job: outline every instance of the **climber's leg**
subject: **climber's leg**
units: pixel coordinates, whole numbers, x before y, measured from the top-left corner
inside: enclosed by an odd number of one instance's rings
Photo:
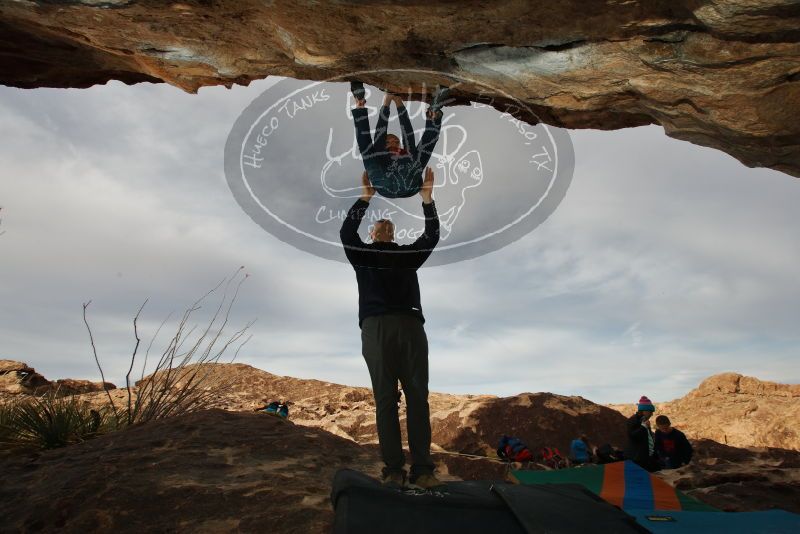
[[[373,151],[372,135],[370,129],[368,111],[365,107],[356,107],[351,110],[354,122],[356,139],[362,158],[365,162]]]
[[[382,106],[379,112],[374,139],[370,131],[369,120],[369,113],[366,107],[357,107],[352,109],[356,139],[363,161],[364,167],[367,172],[371,184],[380,195],[386,192],[386,166],[388,157],[386,153],[386,137],[388,128],[389,106]]]
[[[402,101],[396,105],[397,113],[401,127],[401,131],[403,139],[403,146],[414,159],[417,155],[417,149],[413,126],[410,120],[408,112]]]
[[[416,158],[418,170],[421,172],[427,166],[440,135],[442,116],[442,111],[430,113],[426,121],[426,126],[417,149],[417,156]]]
[[[383,105],[379,110],[373,142],[373,153],[381,155],[386,155],[386,138],[388,130],[388,121],[390,113],[390,107],[387,105]]]
[[[417,170],[421,173],[427,165],[438,140],[441,128],[441,124],[443,113],[441,110],[449,95],[449,88],[439,86],[436,91],[432,102],[427,112],[426,127],[419,144],[416,156],[417,166]]]

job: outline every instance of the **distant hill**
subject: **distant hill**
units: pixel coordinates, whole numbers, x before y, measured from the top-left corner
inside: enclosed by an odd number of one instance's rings
[[[708,377],[696,388],[680,399],[667,402],[656,402],[657,414],[666,414],[674,425],[686,433],[688,437],[696,439],[708,439],[724,444],[737,447],[771,447],[800,450],[800,385],[788,385],[765,381],[735,373],[724,373]],[[632,405],[609,405],[629,417],[636,408]]]
[[[429,398],[434,449],[495,457],[497,443],[503,434],[518,436],[533,449],[554,445],[566,452],[570,441],[585,432],[595,444],[612,443],[621,447],[624,443],[624,419],[613,410],[577,396],[565,396],[548,393],[526,393],[503,398],[490,395],[455,395],[431,392]],[[377,444],[374,402],[371,389],[277,375],[243,364],[214,364],[209,367],[208,383],[224,384],[223,392],[212,405],[226,410],[248,411],[268,401],[277,400],[288,402],[292,421],[307,426],[316,427],[363,444]],[[405,425],[406,404],[403,397],[399,410],[403,440],[407,439]]]

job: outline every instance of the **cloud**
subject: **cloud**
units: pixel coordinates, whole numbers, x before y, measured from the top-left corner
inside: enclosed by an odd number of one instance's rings
[[[711,373],[734,370],[785,382],[800,382],[797,365],[800,286],[795,282],[800,250],[795,221],[800,192],[797,180],[771,170],[748,169],[726,154],[667,138],[658,126],[612,131],[573,131],[577,165],[572,185],[559,209],[531,234],[496,252],[456,264],[422,269],[419,273],[430,350],[431,390],[505,395],[542,390],[581,395],[596,401],[631,401],[644,394],[661,401],[681,395]],[[256,318],[252,340],[238,358],[274,373],[367,386],[370,380],[360,353],[355,275],[349,265],[306,254],[264,232],[243,213],[226,186],[222,162],[226,134],[243,108],[272,82],[264,81],[233,89],[207,88],[192,96],[165,85],[111,83],[86,90],[20,90],[0,87],[0,129],[9,134],[0,148],[3,165],[0,194],[5,234],[0,237],[0,357],[24,360],[49,377],[98,378],[81,315],[81,303],[93,299],[89,314],[108,378],[119,383],[126,373],[133,337],[131,319],[145,298],[150,298],[141,321],[143,337],[151,335],[171,310],[177,313],[242,264],[250,274],[233,313],[234,328]],[[462,213],[466,226],[474,230],[512,203],[501,180],[491,184],[491,201]],[[303,158],[302,138],[286,139],[286,169],[297,169]],[[475,112],[465,120],[487,125],[486,140],[494,128]],[[487,155],[500,149],[487,140],[483,146]],[[287,176],[302,186],[305,174]]]

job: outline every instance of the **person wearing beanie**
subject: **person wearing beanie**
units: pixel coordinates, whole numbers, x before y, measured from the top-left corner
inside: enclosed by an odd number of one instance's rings
[[[651,472],[657,471],[660,467],[655,449],[655,438],[650,426],[650,419],[655,411],[655,407],[647,396],[642,396],[637,404],[637,412],[627,420],[626,427],[628,442],[625,452],[626,459],[631,460],[643,468]]]

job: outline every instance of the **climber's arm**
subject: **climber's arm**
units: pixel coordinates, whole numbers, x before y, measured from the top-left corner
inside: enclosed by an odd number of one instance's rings
[[[432,196],[434,178],[433,171],[428,167],[425,171],[425,177],[420,193],[425,221],[425,228],[423,234],[418,237],[412,244],[403,246],[402,248],[415,251],[415,253],[409,253],[405,267],[419,268],[428,258],[439,241],[440,235],[440,223],[435,205]]]

